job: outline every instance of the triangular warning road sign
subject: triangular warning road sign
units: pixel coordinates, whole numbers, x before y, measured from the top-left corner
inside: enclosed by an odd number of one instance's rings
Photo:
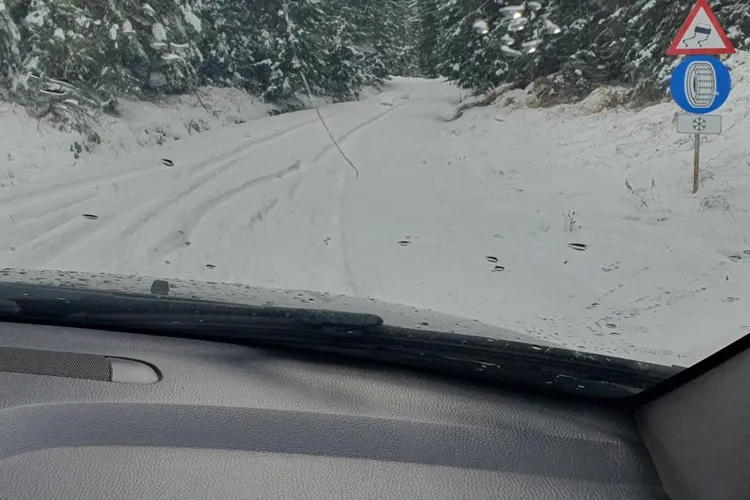
[[[697,0],[697,1],[666,53],[671,56],[688,55],[709,55],[730,54],[734,53],[734,49],[725,32],[720,25],[715,15],[708,5],[707,0]]]

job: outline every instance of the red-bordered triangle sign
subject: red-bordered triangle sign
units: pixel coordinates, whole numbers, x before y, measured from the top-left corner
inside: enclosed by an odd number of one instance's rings
[[[708,5],[707,0],[697,0],[697,1],[666,53],[671,56],[688,55],[709,55],[730,54],[734,53],[734,49],[725,32],[720,25],[715,15]]]

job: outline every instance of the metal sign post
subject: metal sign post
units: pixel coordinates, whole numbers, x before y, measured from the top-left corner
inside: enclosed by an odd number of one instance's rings
[[[722,117],[719,115],[695,115],[679,114],[677,117],[677,132],[683,134],[691,134],[694,138],[694,145],[693,150],[694,154],[693,163],[693,187],[692,192],[696,193],[699,187],[700,173],[700,155],[701,135],[717,135],[721,133],[722,129]]]
[[[699,185],[700,169],[699,165],[700,161],[700,134],[695,133],[694,136],[694,149],[693,172],[693,187],[692,192],[693,194],[697,193]]]
[[[731,87],[729,69],[714,56],[721,54],[733,54],[734,49],[706,0],[698,0],[667,51],[667,55],[675,56],[688,55],[673,71],[670,82],[670,92],[676,104],[690,115],[677,115],[677,133],[692,134],[694,138],[693,179],[692,193],[696,193],[700,183],[700,157],[701,135],[715,135],[721,133],[722,123],[721,115],[708,115],[721,107],[727,100]]]
[[[718,115],[708,114],[722,106],[727,100],[731,86],[730,75],[726,66],[713,56],[688,56],[674,70],[671,77],[670,86],[672,97],[678,106],[690,114],[677,115],[677,133],[692,134],[694,138],[693,182],[693,193],[697,192],[699,185],[700,153],[701,135],[716,135],[721,133],[722,125],[722,117]]]

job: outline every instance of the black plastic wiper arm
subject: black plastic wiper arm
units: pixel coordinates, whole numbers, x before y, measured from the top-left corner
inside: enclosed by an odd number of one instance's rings
[[[209,327],[231,329],[252,327],[279,330],[299,329],[307,332],[325,329],[352,329],[365,330],[383,325],[383,318],[373,314],[314,309],[271,306],[237,305],[219,302],[159,297],[145,294],[141,295],[94,291],[84,291],[42,286],[7,285],[3,283],[0,304],[0,318],[22,321],[51,321],[57,324],[74,326],[135,328],[142,327],[151,330],[200,329],[205,332]]]
[[[604,397],[628,395],[665,379],[679,370],[623,359],[605,357],[558,348],[537,346],[525,343],[386,325],[381,317],[373,314],[287,307],[242,305],[141,294],[126,294],[34,285],[2,284],[0,290],[0,320],[93,328],[279,348],[294,348],[370,359],[380,362],[393,362],[413,368],[422,368],[465,375],[470,373],[492,381],[502,380],[539,387],[553,387],[573,394],[585,387],[588,394],[601,393]]]

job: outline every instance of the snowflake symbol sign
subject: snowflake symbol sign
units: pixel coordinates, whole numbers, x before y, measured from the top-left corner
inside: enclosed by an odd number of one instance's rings
[[[693,126],[694,130],[699,131],[705,130],[707,125],[705,119],[701,117],[698,117],[693,120]]]

